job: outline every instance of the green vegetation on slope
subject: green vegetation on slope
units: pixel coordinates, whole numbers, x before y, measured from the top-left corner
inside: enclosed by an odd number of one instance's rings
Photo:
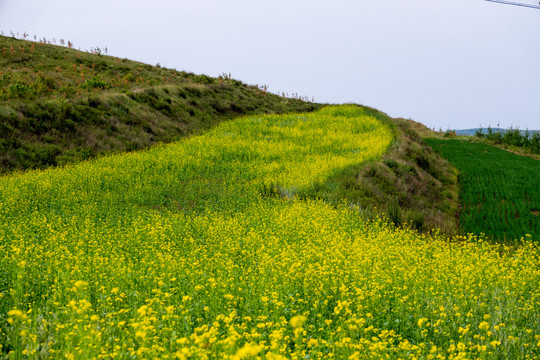
[[[472,237],[456,243],[440,236],[428,237],[409,230],[392,228],[381,222],[367,222],[360,212],[345,205],[333,207],[319,201],[298,199],[295,195],[356,163],[378,160],[392,141],[391,127],[366,113],[361,107],[330,107],[314,113],[248,117],[221,124],[205,134],[143,151],[102,158],[63,168],[0,177],[0,252],[6,255],[0,257],[0,358],[49,358],[86,359],[101,358],[337,359],[388,358],[534,359],[540,351],[540,271],[537,265],[540,250],[537,243],[528,242],[515,248],[513,253]],[[267,196],[272,182],[279,184],[288,197]]]
[[[0,172],[38,168],[65,164],[112,152],[129,151],[144,148],[159,142],[168,142],[209,128],[219,122],[247,113],[276,113],[313,110],[321,106],[292,99],[281,98],[255,87],[247,86],[226,76],[216,79],[201,75],[196,75],[111,57],[77,51],[62,47],[0,37],[0,47],[4,49],[1,61],[0,118]],[[401,119],[396,127],[395,120],[374,109],[364,108],[366,112],[391,126],[397,134],[397,140],[383,160],[370,164],[369,169],[364,165],[355,165],[309,191],[304,196],[322,198],[334,204],[345,200],[373,214],[389,213],[396,226],[407,222],[419,230],[443,229],[448,233],[455,233],[455,206],[450,192],[453,188],[451,171],[423,145],[414,131],[421,132],[426,129]],[[284,196],[278,184],[266,184],[266,192]]]
[[[277,96],[253,86],[248,86],[227,76],[216,78],[152,66],[128,60],[77,51],[72,49],[0,36],[0,164],[0,173],[65,164],[112,152],[130,151],[147,147],[160,142],[168,142],[210,127],[222,121],[246,114],[309,111],[317,109],[320,105]]]
[[[475,137],[482,139],[485,139],[489,142],[495,145],[501,145],[514,148],[520,148],[529,153],[540,155],[540,132],[536,131],[530,132],[528,130],[524,131],[517,129],[511,128],[501,131],[495,131],[489,127],[485,133],[482,129],[478,129],[475,133]]]
[[[468,233],[485,234],[499,240],[508,240],[519,239],[529,233],[535,240],[540,240],[540,161],[527,157],[519,156],[493,146],[480,143],[455,140],[425,139],[426,143],[455,165],[460,172],[459,178],[460,186],[460,225],[463,232]]]
[[[358,207],[371,217],[384,216],[396,226],[406,226],[425,232],[442,230],[445,234],[458,235],[458,227],[456,214],[458,209],[458,194],[457,171],[422,141],[418,133],[429,134],[429,130],[421,125],[410,120],[391,118],[376,109],[364,108],[365,112],[385,123],[393,129],[395,139],[385,154],[379,160],[368,163],[356,164],[345,169],[322,182],[316,184],[300,196],[308,198],[318,198],[335,205],[343,201]]]

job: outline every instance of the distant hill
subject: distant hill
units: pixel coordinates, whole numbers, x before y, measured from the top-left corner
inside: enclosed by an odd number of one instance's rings
[[[477,131],[481,131],[482,133],[487,134],[489,129],[485,128],[472,128],[474,129],[470,129],[452,130],[459,136],[473,136],[475,135]],[[498,128],[492,128],[493,132],[499,132],[504,134],[508,129]],[[530,134],[536,133],[540,133],[540,130],[528,130]],[[525,134],[526,130],[520,130],[522,134]]]
[[[217,123],[247,114],[299,112],[312,111],[323,106],[294,98],[281,97],[267,92],[265,88],[247,85],[226,75],[215,78],[103,55],[99,49],[91,53],[79,51],[70,48],[0,36],[0,166],[0,173],[60,165],[75,162],[102,154],[140,149],[162,142],[168,142],[213,126]]]

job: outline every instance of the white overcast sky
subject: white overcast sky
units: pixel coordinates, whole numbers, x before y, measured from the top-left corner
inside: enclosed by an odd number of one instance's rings
[[[0,30],[29,33],[41,37],[71,40],[77,48],[107,47],[111,55],[212,76],[225,72],[248,84],[266,84],[272,92],[296,93],[313,97],[319,102],[338,103],[353,102],[375,107],[395,117],[410,118],[435,128],[454,129],[494,126],[540,129],[540,10],[497,4],[481,0],[340,0],[329,1],[309,0],[177,0],[140,1],[136,0],[0,0]],[[537,4],[536,0],[521,0],[529,4]]]

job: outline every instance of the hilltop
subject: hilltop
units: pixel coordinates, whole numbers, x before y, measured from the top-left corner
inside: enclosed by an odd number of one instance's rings
[[[226,75],[215,78],[103,55],[101,51],[83,52],[66,47],[0,36],[0,151],[0,173],[53,166],[76,162],[103,154],[141,149],[160,142],[169,142],[211,127],[220,122],[248,114],[312,111],[322,105],[274,95],[257,86],[247,85]]]

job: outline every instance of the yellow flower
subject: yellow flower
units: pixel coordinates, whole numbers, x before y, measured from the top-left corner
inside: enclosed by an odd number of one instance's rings
[[[17,309],[13,309],[13,310],[8,311],[8,316],[10,316],[19,317],[23,315],[23,312],[22,311]]]
[[[290,323],[293,328],[298,328],[302,327],[307,320],[307,317],[302,315],[299,315],[292,318],[291,317]]]
[[[145,316],[151,312],[151,310],[148,305],[143,305],[136,311],[138,312],[140,316]]]
[[[80,280],[79,280],[74,283],[74,286],[78,289],[82,288],[88,285],[88,283],[84,281]]]
[[[251,344],[247,344],[243,347],[237,351],[233,358],[234,359],[242,359],[248,357],[255,356],[261,352],[264,348],[264,345],[259,345],[253,344],[249,343]]]
[[[307,343],[308,347],[314,347],[318,346],[318,340],[316,339],[309,339]]]

